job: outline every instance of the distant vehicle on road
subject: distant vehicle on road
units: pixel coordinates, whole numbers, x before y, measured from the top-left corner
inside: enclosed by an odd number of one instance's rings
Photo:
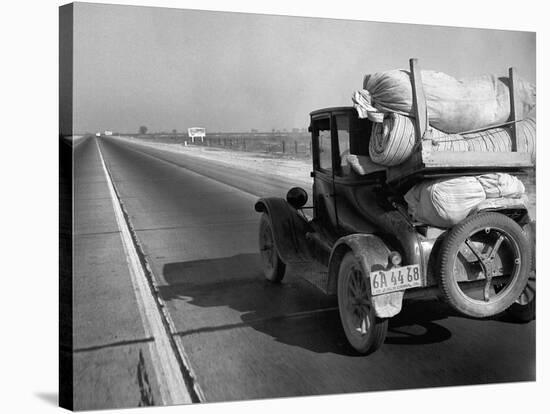
[[[106,131],[108,130],[104,131],[104,135],[107,136],[112,136],[113,134],[113,132],[111,131]]]
[[[95,135],[96,137],[100,137],[101,135],[100,131],[99,133],[98,131]]]

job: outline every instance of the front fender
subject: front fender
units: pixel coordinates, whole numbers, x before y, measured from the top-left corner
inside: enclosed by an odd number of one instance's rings
[[[333,247],[329,260],[328,279],[327,291],[333,294],[337,293],[338,272],[340,267],[340,264],[345,254],[351,251],[359,262],[365,275],[370,278],[370,272],[389,268],[388,261],[391,250],[378,236],[372,234],[353,234],[342,237],[338,240]],[[371,297],[376,316],[382,318],[386,318],[394,316],[401,310],[404,291],[399,291],[375,296]]]
[[[271,222],[275,246],[282,261],[287,264],[311,262],[312,258],[310,254],[305,236],[310,229],[309,225],[305,218],[284,199],[275,197],[270,197],[266,198],[261,198],[256,202],[254,207],[257,212],[267,213]]]

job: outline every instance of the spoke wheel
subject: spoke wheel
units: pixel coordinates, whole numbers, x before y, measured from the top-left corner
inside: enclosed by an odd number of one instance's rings
[[[341,321],[345,333],[349,343],[359,352],[364,354],[368,354],[373,352],[381,346],[386,336],[388,323],[386,319],[381,319],[376,317],[371,300],[370,285],[367,277],[366,277],[360,264],[356,259],[352,252],[348,252],[344,257],[340,265],[338,277],[338,303]]]
[[[474,317],[487,317],[495,315],[505,310],[518,298],[526,285],[531,263],[531,249],[520,226],[511,219],[499,213],[489,212],[469,217],[451,229],[442,243],[440,259],[440,282],[444,296],[448,303],[463,314]]]
[[[262,267],[266,279],[274,283],[278,283],[282,281],[285,273],[286,267],[285,263],[281,259],[278,254],[273,235],[272,225],[268,215],[263,213],[260,220],[259,237],[259,245]]]

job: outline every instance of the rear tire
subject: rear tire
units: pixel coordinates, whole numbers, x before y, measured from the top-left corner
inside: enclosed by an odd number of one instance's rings
[[[442,243],[440,254],[440,283],[444,297],[451,306],[465,315],[478,318],[490,317],[504,311],[514,303],[526,286],[531,265],[531,248],[524,233],[519,225],[507,216],[494,212],[486,212],[469,217],[451,229]],[[472,290],[474,279],[479,286],[478,290]],[[460,273],[463,277],[458,280]],[[504,274],[503,278],[497,277]]]
[[[280,257],[277,250],[274,239],[272,225],[269,216],[265,213],[263,213],[260,220],[259,233],[259,246],[263,272],[266,279],[273,283],[280,283],[284,277],[286,269],[286,266]]]
[[[534,221],[524,226],[523,229],[532,247],[532,261],[531,270],[527,284],[525,288],[517,300],[511,307],[507,309],[507,314],[515,321],[521,323],[526,323],[536,319],[536,236],[536,226]]]
[[[536,319],[536,303],[535,282],[533,279],[533,283],[531,286],[531,279],[527,286],[522,294],[518,300],[509,308],[507,310],[508,315],[515,321],[521,323],[526,323]],[[529,293],[525,291],[532,291],[532,297],[529,301]],[[525,296],[527,300],[526,304],[524,301],[523,296]]]
[[[377,350],[383,343],[386,337],[388,326],[388,319],[377,318],[371,300],[370,282],[364,273],[361,265],[352,252],[347,252],[339,266],[337,291],[338,297],[338,304],[341,321],[347,340],[356,351],[363,354],[369,354]]]

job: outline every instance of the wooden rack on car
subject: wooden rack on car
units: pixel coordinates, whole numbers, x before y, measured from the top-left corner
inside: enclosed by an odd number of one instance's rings
[[[525,140],[518,138],[518,129],[515,121],[519,121],[519,103],[517,99],[517,74],[515,68],[509,68],[510,107],[511,107],[509,122],[511,130],[511,152],[480,152],[432,151],[432,141],[424,138],[429,122],[426,99],[423,88],[421,73],[416,57],[409,60],[413,102],[413,114],[415,118],[415,150],[409,159],[401,164],[387,169],[386,178],[389,183],[398,183],[411,178],[421,176],[443,175],[447,172],[455,174],[491,171],[505,171],[522,170],[534,167],[535,163],[534,156],[527,152]]]

